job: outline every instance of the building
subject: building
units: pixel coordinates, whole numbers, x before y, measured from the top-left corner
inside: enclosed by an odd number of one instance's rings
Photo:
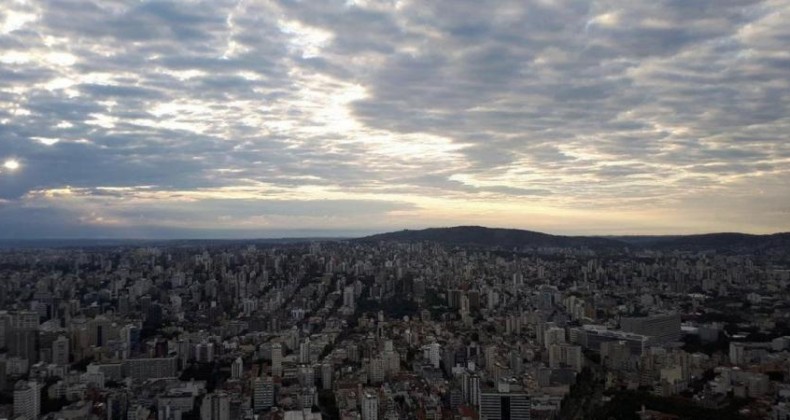
[[[560,345],[554,344],[549,347],[549,366],[552,368],[568,367],[573,369],[577,372],[581,372],[583,365],[583,358],[581,348],[580,346],[570,345]]]
[[[369,383],[373,384],[377,384],[382,383],[385,379],[385,367],[383,359],[379,357],[374,357],[369,360],[368,369],[368,377]]]
[[[15,357],[19,357],[26,360],[31,364],[32,364],[38,361],[38,351],[37,351],[39,336],[38,331],[33,329],[24,329],[12,328],[6,335],[6,342],[8,349],[8,356]]]
[[[365,394],[362,400],[362,420],[378,420],[378,409],[379,405],[377,396],[371,393],[365,393]]]
[[[69,340],[65,336],[61,335],[52,343],[52,362],[59,366],[65,366],[69,364]]]
[[[525,392],[511,392],[508,385],[500,383],[499,389],[481,393],[480,414],[480,420],[530,420],[531,403],[530,398]]]
[[[146,358],[128,359],[123,361],[122,366],[124,376],[139,380],[174,377],[177,377],[177,359],[174,357],[168,357],[166,358]]]
[[[272,375],[274,376],[281,377],[283,373],[282,363],[283,359],[282,345],[280,343],[276,343],[272,345],[271,353],[272,367]]]
[[[560,327],[549,327],[544,333],[544,337],[543,341],[546,349],[549,349],[550,346],[556,344],[563,344],[566,342],[565,337],[565,329]]]
[[[18,381],[14,388],[13,397],[13,412],[15,417],[22,416],[26,419],[31,420],[38,420],[41,409],[41,385],[34,381]]]
[[[241,357],[237,357],[234,361],[231,366],[231,378],[234,379],[240,379],[243,375],[243,362]]]
[[[467,376],[464,377],[463,389],[465,398],[468,403],[476,407],[480,405],[480,377],[476,375]]]
[[[274,406],[274,385],[273,378],[269,376],[265,377],[259,377],[254,380],[253,385],[253,407],[255,411],[261,411],[268,410]]]
[[[323,363],[321,366],[321,372],[322,390],[332,390],[332,385],[333,365],[330,363]]]
[[[353,286],[346,286],[343,291],[343,306],[353,309],[355,308],[355,291]]]
[[[203,400],[200,411],[201,420],[230,420],[230,398],[225,392],[216,392],[207,395]]]
[[[620,326],[623,331],[646,336],[650,338],[650,344],[664,344],[680,340],[681,334],[681,318],[679,313],[671,313],[641,317],[624,317],[620,319]]]
[[[646,350],[649,345],[649,337],[643,335],[619,331],[613,331],[600,327],[587,325],[575,331],[578,339],[578,343],[583,347],[596,352],[601,352],[601,344],[606,342],[621,341],[629,348],[631,355],[639,356]]]
[[[207,363],[213,362],[214,358],[214,344],[210,342],[204,341],[195,345],[195,357],[198,362]]]
[[[441,347],[439,343],[434,342],[429,345],[427,349],[428,358],[430,362],[433,367],[438,369],[440,367],[441,355]]]
[[[308,336],[299,346],[299,357],[298,361],[303,364],[310,363],[310,339]]]
[[[297,368],[297,378],[301,386],[305,387],[309,387],[314,385],[315,381],[315,371],[312,365],[299,365]]]

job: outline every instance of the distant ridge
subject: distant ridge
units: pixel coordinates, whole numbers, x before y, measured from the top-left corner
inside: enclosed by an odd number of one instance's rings
[[[405,230],[368,236],[356,240],[362,242],[394,241],[403,242],[413,242],[428,241],[454,245],[474,245],[509,248],[520,247],[553,247],[576,248],[582,247],[599,248],[623,248],[630,245],[619,240],[600,237],[570,236],[563,236],[525,230],[497,228],[490,228],[478,226],[456,226],[458,227],[432,228],[420,230]]]
[[[475,245],[507,248],[522,247],[553,247],[574,248],[585,247],[599,249],[619,249],[623,248],[692,251],[703,251],[710,250],[747,253],[776,251],[790,253],[790,233],[780,233],[764,235],[757,235],[738,233],[717,233],[693,235],[655,236],[572,236],[554,235],[527,230],[496,228],[490,228],[479,226],[458,226],[456,227],[432,228],[417,230],[405,230],[378,234],[356,239],[361,242],[395,241],[400,242],[418,242],[427,241],[455,245]]]
[[[729,232],[704,234],[676,236],[630,236],[610,237],[614,239],[632,244],[653,249],[700,250],[721,250],[755,252],[773,250],[782,250],[790,252],[790,232],[760,235]]]

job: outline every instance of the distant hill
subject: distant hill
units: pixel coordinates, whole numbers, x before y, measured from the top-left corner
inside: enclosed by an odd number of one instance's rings
[[[651,249],[700,251],[711,250],[754,253],[772,250],[783,250],[790,253],[790,233],[781,233],[762,235],[757,235],[738,233],[712,233],[708,234],[677,236],[631,236],[609,237],[612,239]]]
[[[619,240],[600,237],[568,236],[553,235],[526,230],[495,228],[489,228],[477,226],[457,226],[459,227],[431,228],[420,230],[405,230],[379,234],[357,239],[357,241],[364,242],[394,241],[401,242],[413,242],[428,241],[453,245],[472,245],[508,248],[521,247],[552,247],[575,248],[583,247],[596,248],[623,248],[629,245]]]
[[[394,241],[399,242],[415,242],[428,241],[453,245],[472,245],[508,248],[521,247],[552,247],[573,248],[586,247],[596,249],[621,249],[627,247],[634,249],[642,249],[696,251],[712,250],[741,253],[750,253],[775,252],[790,253],[790,233],[781,233],[766,235],[754,235],[738,233],[718,233],[694,235],[654,236],[563,236],[525,230],[479,227],[481,226],[459,226],[443,228],[431,228],[420,230],[405,230],[374,235],[355,240],[363,242]]]

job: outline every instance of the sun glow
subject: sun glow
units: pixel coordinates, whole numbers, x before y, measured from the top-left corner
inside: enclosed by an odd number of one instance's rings
[[[8,170],[10,171],[14,171],[18,169],[19,169],[20,165],[18,161],[14,159],[9,159],[4,162],[3,167]]]

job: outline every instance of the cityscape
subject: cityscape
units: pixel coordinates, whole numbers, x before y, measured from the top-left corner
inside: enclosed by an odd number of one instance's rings
[[[0,0],[0,420],[790,420],[790,0]]]
[[[0,385],[3,391],[0,418],[27,419],[219,420],[238,419],[610,419],[670,419],[681,418],[784,419],[790,416],[790,235],[599,238],[562,237],[524,231],[462,227],[390,233],[357,239],[315,241],[194,241],[66,246],[48,249],[16,247],[0,251],[0,329]],[[511,246],[485,245],[493,239]]]

